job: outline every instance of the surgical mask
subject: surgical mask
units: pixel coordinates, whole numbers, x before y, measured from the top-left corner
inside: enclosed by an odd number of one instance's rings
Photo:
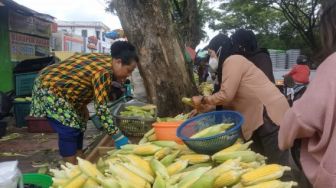
[[[217,72],[218,66],[218,61],[222,47],[221,47],[217,50],[216,55],[218,57],[210,57],[209,61],[209,65],[210,69],[209,71],[214,73]]]
[[[214,57],[211,57],[209,60],[209,69],[210,67],[209,71],[213,72],[217,72],[218,64],[218,59]]]

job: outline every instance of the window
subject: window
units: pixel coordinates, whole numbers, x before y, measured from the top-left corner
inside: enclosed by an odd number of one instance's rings
[[[105,41],[105,32],[102,32],[102,41]]]
[[[100,39],[100,31],[96,31],[96,36],[99,41]]]
[[[82,37],[87,37],[87,30],[82,30],[81,33],[82,33]]]

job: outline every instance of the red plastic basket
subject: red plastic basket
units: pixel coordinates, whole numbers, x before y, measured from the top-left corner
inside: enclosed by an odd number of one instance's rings
[[[42,118],[29,116],[24,119],[27,121],[28,132],[35,133],[52,133],[56,132],[54,130],[49,123],[50,122],[46,119],[48,118]]]

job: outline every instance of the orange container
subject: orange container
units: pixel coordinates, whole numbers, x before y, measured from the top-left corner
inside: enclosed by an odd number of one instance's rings
[[[156,122],[152,124],[154,128],[157,139],[158,140],[168,140],[175,141],[180,144],[183,144],[183,141],[179,138],[176,135],[177,128],[184,122],[182,121],[176,121],[172,122]]]

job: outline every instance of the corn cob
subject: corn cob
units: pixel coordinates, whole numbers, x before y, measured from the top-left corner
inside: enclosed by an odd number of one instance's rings
[[[87,179],[82,187],[83,188],[95,188],[99,186],[99,184],[94,180],[90,178],[87,178]]]
[[[216,178],[215,182],[214,183],[214,188],[220,188],[224,186],[230,186],[235,184],[239,181],[241,174],[241,172],[233,170],[228,170],[230,171],[225,172]]]
[[[131,184],[132,182],[125,181],[124,179],[117,176],[114,178],[116,178],[120,186],[120,188],[137,188],[136,186]],[[150,184],[146,184],[146,188],[148,187],[148,188],[151,188],[149,187],[147,186]],[[105,188],[104,186],[103,188]],[[111,188],[113,188],[112,186]]]
[[[163,147],[165,148],[162,148],[154,154],[154,158],[157,158],[155,159],[160,160],[171,152],[171,148],[167,147]]]
[[[206,174],[209,175],[216,177],[217,177],[225,172],[226,172],[230,170],[239,170],[241,169],[239,165],[239,163],[240,159],[232,159],[228,160],[214,168],[207,172]]]
[[[189,155],[184,155],[180,156],[179,160],[180,158],[180,160],[184,160],[188,161],[189,164],[195,164],[202,163],[210,161],[210,156],[208,155],[195,154],[191,154]]]
[[[201,167],[199,168],[194,171],[193,171],[187,175],[178,183],[178,187],[181,188],[187,188],[191,186],[194,182],[196,182],[199,177],[200,177],[206,172],[212,168],[210,167]]]
[[[175,163],[173,163],[167,167],[168,174],[171,175],[175,174],[186,168],[188,164],[188,162],[189,161],[180,160],[176,161]]]
[[[80,187],[84,184],[87,179],[87,176],[83,173],[80,174],[74,177],[67,183],[66,184],[64,187],[65,188],[69,188]]]
[[[128,155],[124,156],[129,162],[145,171],[145,172],[149,174],[153,177],[154,175],[154,173],[151,167],[149,162],[145,160],[138,156],[134,155]]]
[[[189,166],[181,171],[181,172],[185,172],[194,170],[200,167],[207,167],[212,166],[212,163],[210,162],[206,162],[208,163],[201,163]]]
[[[240,161],[240,166],[245,169],[249,169],[250,168],[254,169],[259,167],[263,165],[262,164],[256,161],[252,161],[254,162],[247,162],[249,163],[241,162]]]
[[[129,182],[133,185],[137,185],[137,187],[142,188],[146,187],[148,183],[148,182],[134,173],[123,166],[119,164],[115,163],[116,164],[110,163],[110,166],[109,171],[113,174],[111,175],[117,176],[124,180]]]
[[[251,141],[244,143],[245,144],[239,143],[235,144],[220,151],[214,154],[213,157],[218,156],[224,153],[236,151],[240,151],[247,150],[249,146],[254,142],[252,141]]]
[[[66,171],[55,169],[50,169],[50,172],[54,175],[52,176],[58,179],[67,179],[68,177],[66,173],[64,172]]]
[[[76,176],[80,174],[81,172],[78,166],[77,165],[69,164],[71,163],[66,163],[66,165],[61,165],[61,170],[62,168],[68,178],[71,178]]]
[[[202,175],[201,177],[190,186],[190,188],[213,188],[214,183],[215,179],[215,177],[213,176],[206,175]]]
[[[169,166],[176,158],[179,154],[180,152],[180,150],[178,150],[173,153],[166,156],[162,159],[159,161],[165,166]]]
[[[141,145],[147,143],[148,143],[148,139],[145,137],[143,137],[139,142],[138,144]]]
[[[178,144],[174,141],[158,140],[156,141],[151,142],[151,143],[161,147],[169,147],[173,148],[177,147]]]
[[[101,185],[105,188],[121,188],[121,186],[118,181],[118,180],[113,177],[108,177],[98,176],[97,178]]]
[[[191,106],[193,106],[194,105],[192,99],[191,98],[183,97],[181,101],[185,104]]]
[[[78,163],[78,167],[79,165],[80,170],[88,176],[96,180],[97,176],[103,176],[103,174],[97,169],[95,165],[94,165],[90,162],[86,160],[82,159],[78,157],[77,156]]]
[[[219,124],[213,125],[198,132],[190,137],[191,138],[201,138],[208,137],[221,133],[235,124],[232,123],[223,123]]]
[[[148,135],[147,140],[151,142],[152,141],[158,140],[157,139],[156,134],[153,134],[149,136]]]
[[[221,153],[220,155],[213,156],[213,160],[218,163],[221,163],[227,160],[232,159],[241,158],[241,161],[244,162],[252,162],[257,160],[257,154],[255,152],[247,150],[248,151],[237,151]]]
[[[155,134],[155,131],[153,127],[152,129],[151,129],[147,132],[144,134],[144,138],[146,138],[153,134]]]
[[[169,185],[173,185],[177,183],[182,179],[192,172],[194,171],[186,171],[188,172],[183,172],[176,174],[173,175],[169,178],[168,183]]]
[[[162,177],[159,172],[158,174],[157,172],[156,176],[153,186],[153,188],[166,188],[166,182]]]
[[[53,177],[52,179],[53,183],[53,187],[62,187],[70,180],[67,178],[57,178]]]
[[[242,175],[241,180],[244,186],[254,185],[255,184],[267,181],[274,180],[281,177],[283,175],[284,171],[290,170],[290,167],[278,165],[279,164],[272,164],[268,165],[262,166],[256,169],[246,173]]]
[[[159,161],[155,159],[152,159],[150,162],[150,164],[154,172],[159,173],[162,177],[163,178],[167,180],[169,177],[168,171],[167,170],[165,166]]]
[[[124,150],[132,150],[138,146],[139,145],[133,144],[128,144],[121,146],[121,149]]]
[[[294,186],[295,186],[299,185],[297,183],[292,181],[288,182],[284,182],[277,180],[273,180],[271,181],[263,182],[255,185],[244,187],[247,188],[290,188]]]
[[[122,163],[122,165],[135,174],[139,176],[149,182],[152,183],[154,182],[154,180],[153,176],[152,176],[146,172],[136,166],[131,164],[132,163]]]
[[[151,144],[145,144],[143,145],[138,145],[133,149],[133,153],[139,155],[152,155],[156,153],[157,151],[161,149],[161,147]]]

